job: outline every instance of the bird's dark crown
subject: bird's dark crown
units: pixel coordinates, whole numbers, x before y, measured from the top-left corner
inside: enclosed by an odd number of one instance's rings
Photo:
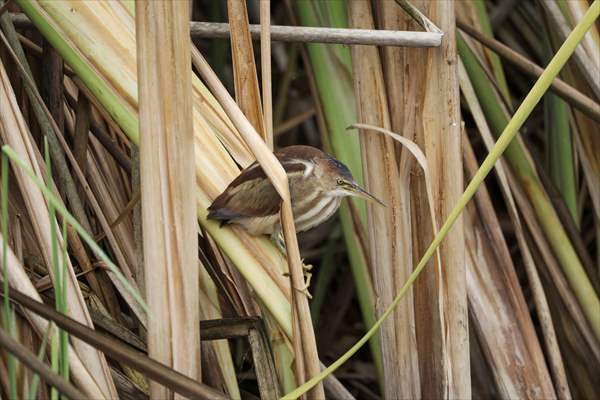
[[[353,177],[349,169],[342,163],[336,159],[328,155],[327,162],[328,163],[330,168],[337,172],[336,173],[349,182],[353,182]]]

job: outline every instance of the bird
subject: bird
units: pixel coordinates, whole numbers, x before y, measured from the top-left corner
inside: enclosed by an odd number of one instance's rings
[[[296,231],[303,232],[320,225],[334,214],[340,205],[342,198],[348,196],[357,196],[386,206],[382,201],[358,185],[348,168],[334,157],[315,147],[303,145],[294,145],[280,149],[274,153],[288,176],[292,209]],[[259,164],[255,162],[243,170],[213,202],[208,208],[208,219],[220,221],[221,225],[234,224],[241,226],[253,236],[268,235],[277,242],[277,237],[281,238],[280,208],[281,199],[276,190]]]

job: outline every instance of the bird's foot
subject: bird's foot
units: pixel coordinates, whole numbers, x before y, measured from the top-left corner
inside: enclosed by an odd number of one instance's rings
[[[309,291],[309,288],[312,276],[312,273],[309,272],[305,270],[303,275],[304,275],[305,280],[304,285],[300,288],[294,288],[304,294],[310,299],[312,299],[312,296]]]
[[[303,284],[302,287],[298,288],[293,288],[296,290],[300,292],[305,294],[309,299],[312,299],[312,295],[310,293],[308,289],[310,286],[311,281],[312,277],[312,273],[308,272],[308,269],[304,268],[303,274],[305,279]],[[287,273],[282,274],[287,277],[290,277],[290,272],[285,272]],[[310,268],[312,268],[312,265],[309,265]],[[303,267],[305,267],[304,264]]]
[[[279,233],[271,235],[271,239],[272,241],[277,247],[281,252],[284,257],[287,257],[287,252],[284,239],[282,234],[280,231]],[[308,271],[312,270],[313,266],[311,264],[305,265],[304,263],[304,259],[300,259],[303,265],[303,270]]]

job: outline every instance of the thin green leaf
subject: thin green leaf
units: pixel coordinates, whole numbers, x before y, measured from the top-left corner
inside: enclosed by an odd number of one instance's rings
[[[7,249],[8,227],[8,160],[6,156],[2,155],[2,169],[1,173],[2,187],[2,237],[4,238],[2,247],[3,283],[3,288],[5,293],[9,293],[8,277]],[[11,354],[7,352],[7,364],[9,379],[9,386],[10,398],[17,398],[17,376],[16,371],[17,367],[16,358]],[[14,317],[13,308],[10,304],[10,296],[5,296],[3,303],[4,328],[12,335],[14,331]]]

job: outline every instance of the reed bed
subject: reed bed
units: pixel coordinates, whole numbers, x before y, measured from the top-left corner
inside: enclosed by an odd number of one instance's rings
[[[1,289],[0,396],[8,398],[162,398],[305,399],[488,398],[584,399],[600,397],[596,373],[600,368],[600,81],[599,0],[558,2],[379,0],[277,2],[226,0],[105,2],[0,0]],[[385,207],[355,199],[344,200],[337,216],[307,232],[296,234],[287,175],[272,151],[295,143],[323,148],[348,166],[357,182],[384,201]],[[243,169],[256,160],[282,199],[283,252],[269,238],[252,236],[242,228],[207,220],[207,207]],[[294,26],[343,29],[310,31],[330,36],[319,43]],[[305,270],[311,267],[310,297],[304,289]]]

